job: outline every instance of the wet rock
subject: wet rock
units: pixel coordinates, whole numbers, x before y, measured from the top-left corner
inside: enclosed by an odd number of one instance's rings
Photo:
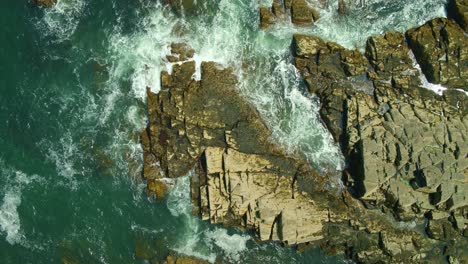
[[[466,44],[468,41],[468,37],[460,27],[450,20],[443,18],[438,18],[430,21],[420,27],[407,31],[407,35],[409,44],[415,55],[417,60],[428,80],[433,83],[442,84],[450,88],[460,88],[468,91],[468,48]]]
[[[168,255],[165,261],[165,264],[209,264],[209,262],[193,257],[185,256]]]
[[[310,25],[316,20],[318,20],[318,14],[313,8],[309,7],[309,6],[305,0],[293,0],[291,8],[291,12],[292,22],[297,25]]]
[[[285,0],[284,2],[280,0],[274,0],[272,4],[271,8],[265,7],[261,7],[259,11],[260,15],[260,24],[261,28],[265,29],[279,21],[284,19],[290,15],[293,23],[297,25],[304,26],[312,24],[320,18],[319,13],[314,9],[309,6],[305,0]]]
[[[337,12],[341,15],[346,15],[348,12],[348,8],[346,2],[343,0],[339,0],[338,4],[338,8]]]
[[[158,199],[162,199],[165,197],[168,190],[166,183],[160,180],[154,179],[152,179],[147,181],[147,185],[148,191],[150,194],[156,196],[154,197]]]
[[[450,0],[448,6],[448,16],[453,19],[466,31],[467,31],[468,23],[468,1],[466,0]]]
[[[54,6],[57,2],[57,0],[33,0],[33,3],[36,5],[43,7],[50,7]]]
[[[276,18],[271,9],[266,7],[261,7],[260,10],[260,27],[264,29],[272,25],[276,22]]]
[[[187,45],[183,43],[174,43],[172,44],[171,45],[171,55],[167,55],[167,60],[170,62],[178,62],[185,61],[192,58],[195,52],[192,48]]]

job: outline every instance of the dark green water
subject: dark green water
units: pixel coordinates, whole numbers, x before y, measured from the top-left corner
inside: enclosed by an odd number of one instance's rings
[[[322,23],[311,29],[297,29],[286,23],[266,33],[257,29],[257,1],[199,1],[195,9],[180,13],[163,7],[155,0],[62,0],[50,11],[35,7],[27,0],[0,2],[0,191],[0,263],[61,263],[64,259],[76,263],[146,263],[135,255],[136,248],[144,248],[146,258],[163,257],[170,250],[211,260],[217,259],[237,263],[335,263],[343,260],[324,256],[318,249],[301,254],[275,244],[257,244],[248,234],[211,226],[189,215],[188,179],[181,179],[167,200],[158,202],[147,198],[139,175],[141,152],[138,142],[139,131],[145,126],[144,92],[147,85],[158,91],[158,72],[169,66],[163,62],[167,45],[174,41],[189,42],[197,51],[196,61],[214,60],[241,70],[242,61],[250,61],[256,76],[241,78],[240,90],[255,104],[271,126],[277,138],[290,148],[296,147],[318,166],[340,166],[340,155],[317,119],[317,104],[303,95],[299,78],[291,68],[288,47],[292,31],[302,31],[317,34],[347,46],[362,46],[364,37],[388,29],[404,30],[442,12],[444,1],[428,1],[406,5],[404,1],[395,1],[386,9],[381,1],[376,1],[366,10],[358,10],[345,20],[337,20],[328,10],[322,10],[324,18]],[[361,22],[354,30],[351,26],[364,14],[370,15],[368,23]],[[415,18],[405,17],[414,10],[418,12]]]

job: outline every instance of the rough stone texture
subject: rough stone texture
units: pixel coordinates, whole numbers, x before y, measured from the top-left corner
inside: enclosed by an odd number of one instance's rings
[[[304,78],[309,91],[320,98],[322,104],[320,115],[346,156],[348,167],[343,173],[343,180],[348,188],[340,193],[326,188],[326,178],[316,173],[299,157],[285,155],[282,149],[270,142],[270,133],[255,109],[238,94],[235,88],[237,81],[231,71],[209,62],[201,63],[202,81],[194,81],[195,63],[190,61],[175,65],[172,74],[163,72],[161,77],[162,91],[158,94],[148,93],[149,123],[141,138],[145,159],[144,174],[149,184],[164,177],[177,177],[185,175],[195,166],[196,172],[191,183],[194,212],[210,222],[252,228],[261,240],[278,240],[288,244],[312,243],[331,253],[342,252],[357,262],[374,263],[439,263],[448,260],[454,263],[467,261],[468,233],[467,175],[466,110],[466,96],[464,92],[449,89],[441,96],[421,87],[419,71],[415,65],[403,34],[389,33],[368,39],[365,55],[356,50],[347,50],[337,44],[311,36],[295,35],[293,41],[294,61]],[[444,43],[457,43],[458,35],[448,34]],[[424,55],[415,51],[416,61],[422,61]],[[428,59],[427,64],[438,63]]]
[[[436,18],[419,27],[408,31],[407,34],[410,46],[416,56],[418,62],[421,66],[422,70],[430,82],[442,84],[450,88],[459,88],[468,90],[468,46],[465,44],[468,43],[468,37],[460,27],[450,20],[443,18]]]
[[[305,0],[287,0],[283,1],[279,0],[274,0],[271,7],[261,7],[259,11],[260,15],[260,24],[261,28],[265,29],[274,24],[278,21],[291,17],[291,21],[295,24],[301,26],[309,26],[319,19],[320,17],[317,11],[309,6]]]
[[[192,58],[194,54],[194,50],[186,44],[184,43],[175,43],[171,44],[171,54],[166,57],[169,62],[178,62],[185,61]]]
[[[39,6],[46,7],[51,7],[55,5],[57,1],[58,0],[33,0],[33,3]]]
[[[414,66],[403,33],[388,33],[381,37],[371,37],[367,43],[365,57],[356,52],[346,50],[335,43],[326,43],[318,37],[299,35],[293,37],[293,46],[296,67],[301,71],[309,91],[320,97],[322,103],[321,116],[334,137],[341,145],[349,165],[344,174],[345,181],[354,197],[358,198],[369,208],[379,209],[390,214],[398,220],[431,219],[426,231],[433,244],[438,244],[434,240],[448,241],[459,239],[460,244],[466,246],[467,220],[468,168],[466,134],[468,124],[466,120],[466,96],[463,92],[447,90],[442,97],[420,86],[420,73]],[[368,262],[382,254],[396,258],[413,259],[417,255],[406,253],[418,251],[411,242],[415,236],[408,237],[408,245],[404,247],[404,239],[392,232],[385,234],[381,231],[378,236],[369,235],[353,243],[358,244],[367,239],[371,246],[378,239],[374,252],[373,246],[361,250],[359,246],[354,246],[353,258]],[[460,35],[446,34],[445,43],[458,43],[457,49],[461,50]],[[426,59],[424,53],[415,52],[418,62]],[[446,20],[435,19],[425,25],[432,25]],[[346,232],[340,226],[340,237],[346,237]],[[420,256],[423,260],[428,257],[427,252]],[[427,60],[429,64],[438,62]],[[416,34],[410,31],[407,36]]]
[[[316,206],[310,195],[300,190],[296,182],[311,181],[318,189],[323,179],[315,174],[306,163],[286,156],[282,150],[269,141],[270,132],[260,118],[256,110],[237,94],[235,87],[238,81],[229,69],[223,69],[214,63],[206,62],[201,64],[202,75],[201,82],[191,79],[195,72],[195,62],[185,62],[179,65],[174,65],[173,74],[162,72],[162,91],[158,94],[154,94],[148,90],[149,127],[142,134],[142,141],[144,152],[144,175],[148,182],[148,190],[159,198],[165,190],[158,179],[165,177],[179,177],[185,175],[198,164],[198,174],[192,180],[192,196],[194,200],[195,212],[201,214],[202,218],[213,223],[222,223],[254,229],[262,240],[279,240],[289,244],[303,243],[322,239],[323,222],[328,219],[328,209],[324,206]]]
[[[260,9],[260,24],[261,28],[266,28],[272,25],[276,22],[276,16],[275,16],[270,8],[262,7]]]
[[[453,19],[466,31],[468,27],[468,1],[466,0],[450,0],[448,6],[448,16]]]
[[[205,209],[201,217],[213,223],[224,223],[226,218],[240,218],[240,225],[255,229],[261,240],[279,240],[289,244],[296,244],[314,241],[322,238],[322,223],[328,219],[328,210],[317,208],[312,200],[305,194],[299,191],[294,181],[294,171],[285,170],[281,167],[275,168],[278,163],[267,156],[243,153],[231,148],[207,148],[203,159],[204,177],[204,183],[201,187],[201,204]]]

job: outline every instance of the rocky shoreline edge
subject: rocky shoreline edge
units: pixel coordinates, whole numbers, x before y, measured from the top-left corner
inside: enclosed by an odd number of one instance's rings
[[[319,174],[302,159],[288,154],[270,140],[270,132],[255,109],[236,92],[237,79],[230,69],[224,69],[212,62],[202,62],[200,81],[194,80],[195,61],[182,62],[194,55],[193,51],[185,44],[174,44],[172,61],[181,61],[174,66],[172,74],[161,73],[161,92],[154,94],[148,89],[148,126],[141,137],[144,154],[144,175],[151,195],[162,199],[167,188],[162,179],[182,177],[195,167],[196,174],[191,180],[194,214],[210,222],[251,229],[264,241],[276,240],[303,248],[309,245],[317,245],[330,254],[343,252],[349,258],[360,263],[397,263],[413,261],[424,263],[462,263],[468,260],[468,219],[467,188],[466,93],[468,86],[468,55],[466,25],[467,1],[453,1],[449,7],[450,19],[436,18],[419,27],[408,30],[405,34],[394,32],[369,38],[364,54],[312,36],[294,35],[292,45],[295,66],[301,73],[309,91],[321,99],[321,117],[346,157],[347,166],[342,177],[346,189],[339,193],[326,187],[327,177]],[[426,78],[431,83],[443,85],[444,91],[428,91]],[[262,8],[260,12],[262,20],[266,12]]]

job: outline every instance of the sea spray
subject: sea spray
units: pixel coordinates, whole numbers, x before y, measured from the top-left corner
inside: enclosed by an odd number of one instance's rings
[[[194,256],[208,261],[213,263],[217,260],[219,252],[223,252],[222,257],[231,262],[238,262],[240,258],[240,253],[247,250],[247,242],[252,238],[246,234],[228,234],[227,229],[216,227],[211,227],[207,229],[205,224],[197,217],[192,214],[192,202],[190,192],[190,178],[196,172],[192,171],[186,176],[175,179],[174,185],[169,192],[167,200],[167,205],[172,215],[182,219],[185,223],[185,229],[180,231],[176,245],[172,249],[181,254],[185,255]]]

